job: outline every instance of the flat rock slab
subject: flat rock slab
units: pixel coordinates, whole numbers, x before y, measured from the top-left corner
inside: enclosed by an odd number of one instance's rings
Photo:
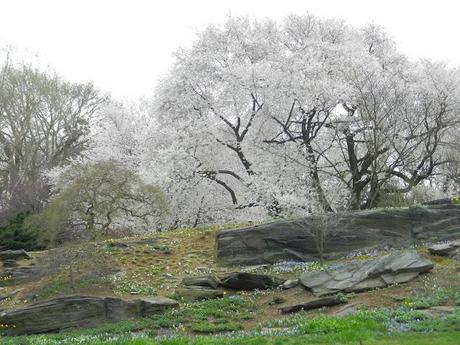
[[[245,272],[235,272],[221,279],[221,286],[228,289],[234,290],[249,291],[257,289],[259,290],[263,290],[277,287],[283,284],[284,280],[278,278],[265,275],[254,274]]]
[[[281,313],[292,313],[304,310],[318,309],[319,308],[339,305],[345,303],[343,300],[337,297],[328,297],[324,298],[311,301],[298,303],[280,308]]]
[[[126,300],[109,297],[75,296],[66,296],[35,304],[25,307],[13,310],[7,310],[0,313],[0,324],[5,324],[9,326],[7,334],[11,335],[32,334],[58,331],[69,328],[92,327],[108,322],[115,321],[119,321],[135,317],[143,317],[164,312],[168,309],[179,306],[177,302],[171,299],[158,297],[146,299]]]
[[[10,259],[8,259],[3,261],[3,267],[6,268],[18,267],[18,264],[16,260]]]
[[[433,255],[446,256],[454,256],[460,253],[460,240],[454,240],[456,241],[452,241],[440,244],[435,244],[428,247],[428,251]]]
[[[212,299],[220,298],[224,296],[223,290],[219,289],[211,289],[205,288],[198,286],[191,286],[182,289],[178,289],[175,291],[177,295],[187,301],[198,301]]]
[[[27,266],[22,267],[14,267],[6,268],[2,271],[0,271],[0,277],[8,277],[15,283],[19,283],[31,281],[37,279],[43,275],[43,270],[38,267]]]
[[[282,284],[279,286],[283,289],[290,289],[296,287],[299,283],[299,279],[294,279],[296,280],[287,280]]]
[[[0,260],[4,261],[7,260],[14,260],[29,259],[33,258],[23,249],[19,249],[21,250],[12,250],[0,251]]]
[[[435,205],[425,207],[370,210],[333,214],[329,217],[334,217],[326,238],[324,253],[324,258],[335,259],[349,255],[350,252],[379,247],[403,248],[415,243],[446,241],[460,239],[460,205]],[[293,260],[298,261],[309,261],[317,259],[319,255],[313,235],[315,223],[312,216],[298,219],[285,220],[238,229],[221,230],[217,235],[217,258],[220,263],[230,265],[248,265],[271,264],[281,261]]]
[[[345,265],[338,269],[334,270],[304,273],[300,278],[301,284],[312,291],[316,295],[324,295],[331,294],[342,291],[345,292],[358,292],[372,289],[385,287],[397,283],[405,283],[415,278],[421,273],[427,272],[433,268],[433,263],[423,258],[415,251],[400,251],[377,259]]]
[[[198,276],[196,277],[187,277],[182,280],[183,285],[188,286],[199,286],[212,289],[217,289],[220,283],[217,279],[211,276]]]

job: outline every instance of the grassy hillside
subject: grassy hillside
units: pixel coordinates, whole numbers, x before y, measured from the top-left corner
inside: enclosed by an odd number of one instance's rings
[[[342,297],[355,307],[358,314],[341,318],[334,316],[341,306],[327,308],[285,316],[278,311],[280,306],[316,298],[300,286],[287,290],[272,290],[245,292],[226,291],[223,299],[191,302],[181,296],[181,278],[197,275],[214,275],[218,277],[230,272],[243,270],[282,277],[287,279],[296,278],[304,271],[326,269],[317,263],[287,263],[250,267],[223,267],[217,263],[214,255],[215,235],[222,228],[249,225],[241,224],[178,230],[164,233],[70,246],[64,251],[68,254],[73,251],[85,253],[84,249],[91,245],[100,252],[96,259],[94,254],[79,257],[73,267],[63,265],[53,269],[53,256],[61,255],[53,250],[33,253],[34,260],[25,260],[20,264],[46,267],[47,273],[42,279],[18,285],[13,281],[3,280],[0,294],[12,296],[0,302],[0,309],[22,306],[61,295],[82,294],[105,296],[120,296],[128,299],[155,295],[176,298],[181,304],[180,309],[146,319],[130,320],[93,329],[69,331],[60,334],[9,338],[0,338],[1,344],[197,344],[356,344],[358,340],[366,344],[434,344],[428,339],[436,339],[436,344],[454,344],[460,330],[460,314],[458,310],[450,315],[434,316],[418,309],[439,305],[460,306],[460,282],[459,263],[452,259],[430,256],[435,265],[433,271],[407,284],[356,294],[347,294]],[[370,257],[362,256],[326,263],[326,267],[354,260],[364,260]],[[110,270],[102,273],[96,270],[97,260],[103,260]],[[429,256],[425,248],[419,249],[423,256]],[[422,335],[413,332],[430,332]]]

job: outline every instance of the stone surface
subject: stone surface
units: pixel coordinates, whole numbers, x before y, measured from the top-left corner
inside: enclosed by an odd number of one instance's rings
[[[4,270],[0,271],[0,277],[10,277],[15,283],[22,282],[27,282],[35,279],[41,276],[44,272],[38,267],[25,266],[23,267],[4,268]]]
[[[220,283],[217,279],[211,276],[198,276],[196,277],[187,277],[182,280],[183,285],[188,286],[199,286],[212,289],[217,289]]]
[[[284,280],[277,278],[265,275],[254,274],[245,272],[235,272],[221,279],[221,286],[228,289],[237,290],[248,291],[257,289],[261,290],[278,287],[279,285],[283,284]]]
[[[454,240],[456,241],[445,242],[447,243],[435,244],[428,247],[429,252],[433,255],[446,256],[454,256],[459,254],[460,252],[460,240]]]
[[[299,283],[299,279],[295,279],[297,280],[287,280],[282,284],[279,286],[283,289],[290,289],[296,287]]]
[[[191,286],[181,289],[176,289],[176,295],[183,299],[187,301],[198,301],[203,300],[220,298],[224,296],[223,290],[219,289],[211,289],[205,288],[198,286]]]
[[[66,296],[39,303],[25,307],[13,310],[7,310],[0,313],[0,324],[14,325],[15,327],[9,327],[9,335],[30,334],[58,331],[69,328],[82,327],[92,327],[106,322],[123,320],[134,317],[143,317],[163,312],[168,309],[179,306],[176,301],[166,298],[156,298],[129,300],[124,300],[117,298],[108,297],[104,298],[100,297],[84,296]]]
[[[27,259],[31,259],[31,256],[23,249],[19,249],[21,250],[12,250],[0,251],[0,260],[4,261],[7,260],[16,260]]]
[[[8,268],[17,267],[18,265],[17,261],[12,259],[8,259],[3,262],[3,266],[4,268]]]
[[[460,239],[460,205],[434,205],[425,207],[360,211],[330,215],[337,218],[326,239],[325,257],[333,259],[343,257],[354,251],[375,247],[403,248],[416,243]],[[220,263],[231,265],[247,265],[268,264],[286,260],[307,261],[318,258],[317,247],[313,237],[309,234],[313,225],[310,217],[295,220],[286,220],[239,229],[221,230],[217,236],[217,257]]]
[[[281,313],[290,313],[297,312],[303,310],[307,310],[316,309],[324,307],[339,305],[344,303],[343,300],[337,297],[328,297],[324,298],[311,301],[298,303],[280,308]]]
[[[349,292],[356,292],[385,287],[392,284],[408,282],[416,277],[421,273],[429,271],[434,267],[431,261],[424,259],[415,251],[400,251],[377,259],[353,263],[345,265],[335,270],[315,272],[307,272],[300,277],[300,283],[317,295],[323,295],[335,293],[340,291]]]

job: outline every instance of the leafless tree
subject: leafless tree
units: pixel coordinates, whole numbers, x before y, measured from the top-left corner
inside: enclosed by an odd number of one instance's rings
[[[14,64],[7,62],[2,68],[0,76],[1,85],[0,92],[0,193],[3,199],[12,198],[14,193],[21,189],[17,186],[33,186],[44,182],[41,175],[44,170],[65,164],[71,159],[79,155],[86,147],[90,123],[101,105],[105,100],[91,84],[75,84],[64,81],[59,76],[40,71],[26,64]]]

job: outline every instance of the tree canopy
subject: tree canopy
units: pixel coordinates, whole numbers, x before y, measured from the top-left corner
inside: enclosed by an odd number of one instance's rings
[[[228,207],[234,210],[257,207],[272,215],[298,214],[320,208],[327,211],[376,207],[384,195],[394,193],[409,193],[417,186],[433,180],[451,158],[445,156],[448,131],[458,126],[460,71],[432,61],[412,61],[398,51],[394,43],[381,28],[371,25],[357,30],[340,21],[320,19],[311,15],[287,17],[282,25],[270,20],[251,20],[247,18],[230,18],[221,26],[211,26],[201,32],[192,48],[178,51],[175,65],[156,91],[156,114],[164,141],[177,148],[172,154],[182,151],[181,162],[171,168],[178,181],[205,180],[217,199],[226,198]]]

